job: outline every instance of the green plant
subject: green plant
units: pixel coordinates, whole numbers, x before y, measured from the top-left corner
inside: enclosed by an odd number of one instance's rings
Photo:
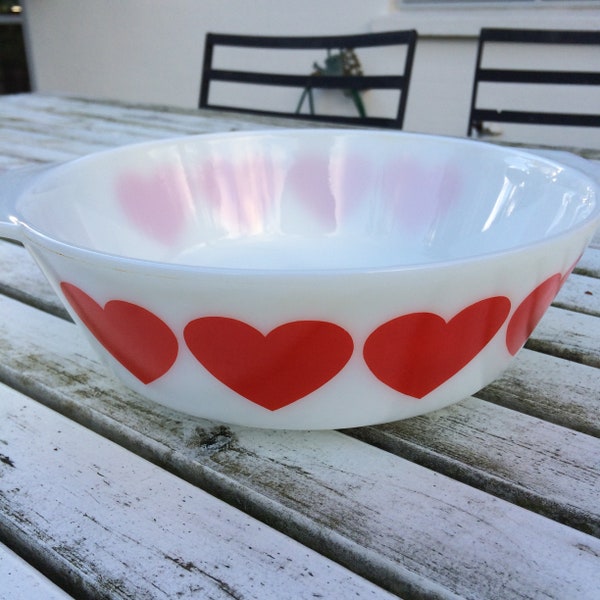
[[[324,66],[319,65],[317,62],[313,63],[313,71],[310,76],[363,76],[361,64],[354,50],[348,49],[340,49],[338,53],[333,53],[328,49],[326,59],[325,57]],[[344,95],[351,98],[359,114],[362,118],[366,117],[366,111],[360,93],[356,90],[344,90]],[[296,109],[296,113],[300,113],[305,100],[308,100],[309,110],[310,114],[314,114],[314,100],[311,86],[307,86],[303,91]]]

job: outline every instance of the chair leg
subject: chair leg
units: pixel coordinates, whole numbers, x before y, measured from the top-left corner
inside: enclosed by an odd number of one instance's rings
[[[300,114],[304,102],[308,97],[309,109],[309,113],[314,116],[314,103],[313,99],[312,90],[310,87],[306,87],[302,92],[297,106],[295,112],[296,114]]]
[[[365,107],[359,92],[355,90],[350,90],[351,95],[354,103],[361,118],[366,118],[367,115]]]
[[[314,100],[313,95],[312,88],[308,88],[309,109],[310,114],[313,115],[315,114],[314,105]]]

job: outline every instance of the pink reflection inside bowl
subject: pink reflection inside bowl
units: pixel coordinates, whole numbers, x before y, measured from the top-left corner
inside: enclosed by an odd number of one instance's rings
[[[452,209],[458,199],[461,189],[461,182],[458,169],[454,168],[450,165],[424,165],[419,160],[408,157],[402,157],[391,161],[383,172],[382,191],[382,197],[387,198],[390,211],[389,217],[391,222],[407,230],[423,230],[435,223],[438,218],[442,217]]]
[[[165,164],[149,173],[137,172],[133,171],[124,173],[116,181],[116,193],[126,218],[143,233],[166,245],[170,245],[174,243],[182,232],[186,221],[189,217],[193,200],[186,175],[182,168]]]

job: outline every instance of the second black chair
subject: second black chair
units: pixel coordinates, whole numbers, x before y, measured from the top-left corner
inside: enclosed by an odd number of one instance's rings
[[[293,37],[277,36],[255,36],[208,33],[206,37],[199,107],[275,116],[275,115],[310,120],[381,127],[402,128],[417,37],[416,31],[410,30],[357,35]],[[296,100],[284,109],[274,109],[262,107],[249,107],[244,101],[244,93],[238,88],[227,96],[227,102],[211,100],[211,85],[217,82],[277,87],[298,88]],[[280,53],[274,63],[283,66],[271,72],[256,69],[243,70],[238,66],[234,69],[215,66],[215,54],[218,47],[248,49],[246,55],[253,50],[272,50]],[[314,90],[341,90],[348,98],[355,114],[315,114]],[[377,63],[386,67],[386,74],[364,74],[358,50],[386,46],[402,46],[404,50],[403,60],[398,64],[383,52]],[[397,103],[392,115],[387,116],[371,116],[365,105],[363,94],[366,90],[390,90],[397,93]],[[290,62],[291,50],[302,51],[313,50],[322,51],[317,59],[306,63],[306,72],[298,74],[281,73]],[[245,66],[250,62],[244,57]]]
[[[597,61],[589,54],[592,46],[600,46],[600,31],[577,31],[483,28],[480,33],[467,136],[477,132],[481,133],[487,123],[510,123],[583,127],[600,127],[600,106],[591,94],[592,86],[600,86],[600,74]],[[560,110],[549,110],[538,101],[534,109],[515,109],[509,105],[499,87],[518,86],[521,92],[512,94],[522,104],[524,99],[534,97],[531,86],[525,92],[527,83],[538,89],[537,98],[543,96],[545,106],[553,100],[555,105],[559,104],[558,87],[563,89],[567,86],[573,89],[577,86],[591,98],[586,104],[593,106],[591,111],[575,110],[570,102],[560,101]],[[581,47],[584,60],[567,68],[559,65],[559,59],[566,57],[568,48]],[[494,45],[499,48],[498,57],[491,67],[485,60],[486,54]],[[483,85],[496,86],[493,93],[489,93],[486,101],[481,100]],[[535,50],[530,62],[525,66],[525,49]],[[515,45],[519,45],[519,50],[515,50]],[[552,48],[555,54],[548,53]]]

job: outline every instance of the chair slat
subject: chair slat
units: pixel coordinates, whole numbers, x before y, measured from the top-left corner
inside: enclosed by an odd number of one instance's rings
[[[533,70],[499,69],[479,69],[478,76],[479,81],[483,81],[509,83],[524,83],[586,85],[600,85],[600,72],[580,71],[555,71]]]
[[[404,31],[394,31],[378,33],[330,36],[264,36],[238,35],[215,33],[207,33],[207,39],[214,45],[222,45],[243,47],[302,49],[328,49],[347,47],[370,47],[411,43],[416,35],[413,29]]]
[[[483,28],[479,37],[484,41],[501,42],[535,43],[552,44],[600,44],[600,31],[593,31],[553,30],[517,29]]]
[[[524,124],[559,125],[568,126],[591,127],[596,127],[600,126],[600,114],[596,115],[586,114],[576,114],[552,112],[544,113],[529,111],[519,111],[488,109],[477,109],[473,111],[473,122],[491,121],[492,122],[506,122]]]
[[[401,87],[406,79],[402,76],[362,76],[292,75],[271,73],[267,74],[257,72],[213,69],[209,72],[211,79],[222,81],[293,87],[305,87],[335,89],[352,89],[363,90],[371,88],[384,89],[395,89]]]

